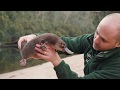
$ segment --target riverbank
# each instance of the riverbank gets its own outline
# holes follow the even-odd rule
[[[31,67],[15,71],[9,72],[8,73],[0,74],[0,79],[57,79],[56,73],[55,72],[53,68],[53,65],[49,62],[45,63],[44,64]],[[72,70],[78,74],[79,76],[83,76],[84,75],[83,70],[84,65],[83,65],[84,63],[83,58],[83,54],[79,55],[76,55],[65,58],[62,59],[66,62],[66,63],[70,65],[71,70]]]

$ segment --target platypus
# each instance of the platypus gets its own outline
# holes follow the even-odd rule
[[[45,50],[46,46],[45,48],[45,45],[49,45],[56,50],[57,50],[68,53],[68,54],[72,54],[75,52],[70,51],[67,47],[66,43],[56,35],[52,33],[45,33],[43,34],[42,34],[33,39],[27,43],[23,46],[20,52],[21,52],[22,60],[20,61],[20,65],[22,65],[22,66],[26,65],[26,60],[32,57],[36,52],[35,48],[36,44],[42,44],[41,47],[42,50]]]

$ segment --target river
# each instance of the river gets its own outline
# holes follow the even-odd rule
[[[41,60],[37,60],[31,59],[27,61],[27,65],[25,66],[24,67],[19,64],[20,60],[21,60],[21,56],[19,50],[16,48],[0,48],[0,74],[13,71],[25,68],[33,66],[44,63],[46,61]]]

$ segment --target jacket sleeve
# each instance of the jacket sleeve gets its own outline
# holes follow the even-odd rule
[[[54,69],[56,72],[58,79],[120,79],[120,63],[115,63],[117,64],[114,63],[107,65],[103,67],[102,68],[101,70],[97,70],[90,73],[82,77],[79,77],[77,73],[73,72],[70,68],[68,64],[65,63],[65,61],[62,61],[58,66],[54,67]]]
[[[77,79],[78,78],[78,74],[74,73],[76,72],[71,71],[71,70],[68,64],[66,64],[64,60],[58,65],[59,66],[54,67],[55,72],[56,70],[56,74],[59,80],[60,79]]]
[[[103,64],[100,70],[96,70],[91,73],[84,76],[83,78],[88,79],[120,79],[120,64],[119,60],[115,59],[112,60],[112,63],[109,58],[109,62],[105,64]]]

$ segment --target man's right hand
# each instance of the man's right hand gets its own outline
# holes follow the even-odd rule
[[[18,47],[21,51],[21,47],[22,43],[27,42],[28,42],[36,37],[36,35],[32,34],[30,35],[28,35],[20,37],[18,41]]]

